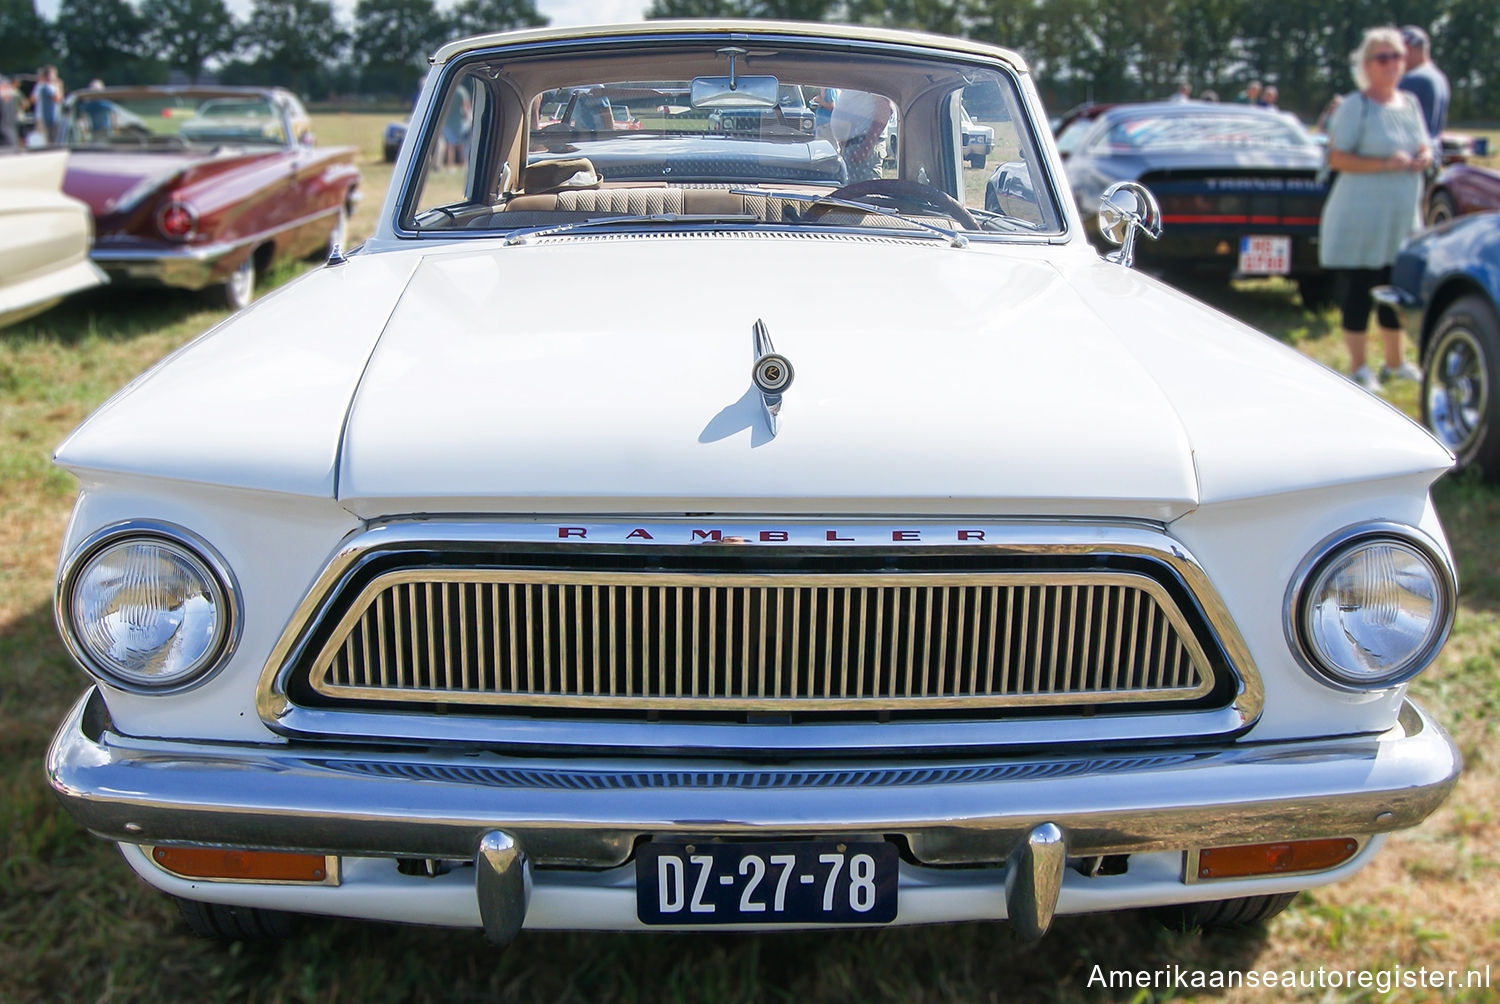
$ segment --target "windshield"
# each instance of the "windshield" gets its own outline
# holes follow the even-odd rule
[[[284,121],[276,105],[266,95],[184,91],[119,93],[104,90],[78,92],[71,96],[64,111],[67,144],[76,147],[115,147],[178,148],[197,145],[284,145],[287,141]]]
[[[858,54],[806,42],[775,46],[757,42],[737,58],[735,87],[729,86],[731,68],[721,40],[647,45],[623,41],[575,55],[479,54],[451,69],[428,115],[401,211],[400,228],[416,235],[513,231],[616,217],[702,225],[789,227],[859,226],[930,235],[948,230],[1001,237],[1059,231],[1062,218],[1046,186],[1000,212],[985,194],[993,169],[966,147],[965,128],[987,125],[994,133],[992,157],[998,161],[1036,165],[1039,155],[1014,76],[1002,68],[904,54],[901,49]]]
[[[1131,114],[1115,120],[1109,127],[1103,141],[1111,147],[1133,149],[1148,147],[1188,149],[1202,148],[1297,147],[1313,145],[1312,139],[1302,127],[1284,116],[1272,112],[1261,114]]]

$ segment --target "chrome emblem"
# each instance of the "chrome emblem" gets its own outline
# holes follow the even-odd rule
[[[778,432],[779,416],[783,393],[793,382],[794,370],[789,360],[783,355],[776,353],[764,321],[758,319],[754,328],[754,345],[756,358],[752,371],[752,380],[761,395],[763,409],[770,432],[773,436]]]

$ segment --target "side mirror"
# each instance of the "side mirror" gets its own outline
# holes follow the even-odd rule
[[[316,138],[314,134],[311,130],[304,130],[298,138],[298,142],[303,146],[310,147],[316,145]]]
[[[1161,211],[1155,197],[1143,186],[1136,182],[1122,181],[1113,184],[1106,189],[1101,198],[1098,220],[1101,235],[1111,243],[1119,245],[1119,249],[1106,255],[1106,260],[1130,267],[1133,263],[1136,231],[1142,232],[1152,239],[1158,239],[1162,231]]]

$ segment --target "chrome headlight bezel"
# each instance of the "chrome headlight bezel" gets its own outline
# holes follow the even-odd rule
[[[1283,607],[1283,620],[1287,643],[1298,665],[1319,683],[1341,691],[1360,694],[1388,690],[1404,683],[1426,670],[1448,639],[1456,612],[1458,588],[1454,568],[1444,550],[1427,533],[1409,525],[1380,521],[1350,525],[1325,538],[1302,560],[1290,582]],[[1413,552],[1431,566],[1441,609],[1437,629],[1426,643],[1398,669],[1376,680],[1349,677],[1342,669],[1322,657],[1309,638],[1308,589],[1328,567],[1357,548],[1375,542],[1389,542]]]
[[[112,688],[136,694],[159,695],[179,693],[197,688],[213,678],[223,668],[238,645],[242,619],[241,600],[237,582],[222,556],[202,538],[177,524],[152,520],[130,520],[111,524],[91,534],[75,548],[63,566],[54,597],[54,618],[68,651],[89,675]],[[71,611],[74,591],[80,577],[92,560],[108,549],[130,541],[167,545],[199,568],[212,591],[221,619],[207,655],[192,672],[164,684],[152,685],[122,677],[94,656],[80,636]]]

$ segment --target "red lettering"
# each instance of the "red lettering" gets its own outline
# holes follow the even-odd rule
[[[587,529],[580,527],[558,527],[558,538],[561,539],[573,538],[582,539],[586,538]]]
[[[837,541],[847,541],[852,542],[854,538],[850,537],[840,537],[837,530],[828,530],[825,534],[825,539],[830,542]]]
[[[723,535],[721,530],[703,530],[695,529],[691,531],[691,538],[693,541],[706,540],[717,542],[722,542]]]
[[[636,539],[653,540],[653,537],[646,529],[636,528],[626,535],[626,539]]]
[[[983,541],[985,538],[985,532],[981,530],[957,530],[957,539],[961,541],[974,540]]]
[[[773,531],[764,530],[759,532],[759,540],[762,542],[787,542],[789,539],[789,534],[785,531],[781,531],[777,530]]]
[[[897,530],[892,532],[892,541],[920,541],[920,531],[914,530]]]

